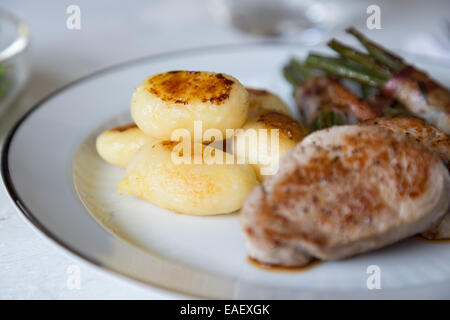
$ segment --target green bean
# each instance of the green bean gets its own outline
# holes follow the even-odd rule
[[[366,85],[379,88],[383,87],[386,81],[385,79],[382,79],[376,76],[372,73],[368,71],[363,70],[359,68],[352,67],[335,58],[325,57],[315,54],[309,54],[306,60],[306,64],[311,67],[320,69],[325,71],[333,75],[350,79]]]
[[[311,123],[311,131],[314,131],[323,129],[336,125],[341,125],[345,124],[344,119],[343,121],[342,115],[334,111],[328,110],[326,111],[322,111],[317,114],[314,118]]]
[[[360,64],[372,72],[380,78],[388,79],[392,77],[392,73],[388,69],[381,65],[372,57],[364,53],[352,48],[345,45],[334,39],[332,39],[328,44],[328,46],[337,52],[342,56],[350,60]]]
[[[384,65],[396,72],[404,68],[405,66],[403,59],[395,55],[379,45],[373,42],[368,39],[362,34],[354,28],[350,28],[346,30],[346,31],[356,37],[361,43],[368,51],[371,56],[383,65]]]

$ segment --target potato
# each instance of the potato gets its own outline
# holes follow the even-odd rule
[[[131,111],[132,117],[139,128],[149,135],[164,140],[171,140],[172,133],[175,129],[186,128],[193,136],[194,130],[194,120],[200,120],[202,125],[202,133],[206,130],[212,128],[219,129],[225,137],[225,129],[232,129],[242,127],[247,117],[249,100],[247,91],[238,80],[228,75],[220,73],[193,71],[172,71],[154,75],[140,84],[134,91],[131,103]]]
[[[248,163],[252,165],[254,169],[259,181],[265,180],[268,175],[272,175],[277,172],[280,159],[284,156],[287,151],[292,148],[308,134],[308,129],[295,119],[290,116],[278,112],[270,111],[261,114],[248,120],[240,131],[238,129],[234,138],[233,153],[235,153],[239,163]],[[272,133],[271,129],[277,129],[279,134]],[[266,132],[267,136],[261,134],[260,131]],[[252,136],[252,131],[255,135]]]
[[[246,197],[258,183],[253,169],[249,165],[227,164],[207,164],[203,162],[199,164],[176,164],[172,158],[172,151],[179,156],[184,156],[188,159],[193,160],[193,154],[184,154],[179,148],[178,142],[172,141],[161,141],[142,147],[132,158],[127,168],[125,178],[118,183],[118,190],[120,194],[134,194],[161,207],[169,209],[179,213],[184,213],[194,215],[213,215],[230,213],[240,209]],[[222,151],[199,144],[193,144],[191,153],[195,145],[205,152],[208,147],[211,153],[225,161],[225,155]]]
[[[258,115],[272,111],[274,111],[291,116],[291,112],[287,105],[282,101],[280,97],[266,90],[247,88],[249,95],[249,109],[247,119],[250,119]]]
[[[123,168],[127,165],[133,154],[137,152],[144,144],[155,142],[155,139],[146,135],[133,123],[110,129],[105,131],[96,138],[96,145],[97,151],[104,160],[109,163]]]

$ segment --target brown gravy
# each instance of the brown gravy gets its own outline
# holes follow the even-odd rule
[[[312,260],[311,262],[304,266],[298,267],[288,267],[277,265],[262,263],[255,259],[250,257],[247,257],[247,261],[253,266],[266,271],[279,272],[286,272],[290,273],[305,272],[311,269],[321,263],[323,261],[322,260],[315,259],[317,260]]]
[[[422,236],[418,235],[414,237],[417,239],[418,239],[430,242],[437,243],[445,243],[450,244],[450,239],[428,239]]]

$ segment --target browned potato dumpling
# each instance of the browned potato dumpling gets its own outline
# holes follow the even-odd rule
[[[195,215],[213,215],[231,213],[241,208],[246,197],[258,183],[253,169],[248,165],[226,164],[225,154],[219,150],[200,144],[196,144],[204,153],[206,148],[211,148],[207,151],[223,159],[223,164],[191,163],[174,163],[172,156],[173,151],[180,155],[177,141],[160,141],[153,144],[149,144],[141,148],[133,157],[127,167],[125,178],[119,182],[118,189],[120,194],[133,194],[157,205],[177,212]],[[193,160],[192,154],[187,157]]]
[[[106,130],[96,138],[96,145],[97,151],[102,158],[109,163],[121,167],[126,167],[132,155],[136,152],[145,144],[154,142],[155,139],[146,135],[133,123]]]
[[[243,127],[242,130],[238,130],[234,139],[234,151],[241,162],[250,163],[254,168],[259,180],[263,181],[268,175],[272,175],[276,173],[272,168],[277,169],[280,160],[288,150],[292,148],[307,135],[308,129],[302,125],[299,121],[288,115],[273,111],[258,115],[248,120]],[[259,133],[261,131],[266,132],[267,136]],[[256,138],[252,136],[252,132],[256,134]],[[277,130],[274,137],[273,129]]]
[[[290,116],[292,115],[290,110],[280,97],[266,90],[261,89],[247,88],[249,95],[249,106],[248,119],[252,118],[263,113],[273,111],[284,114]]]
[[[201,120],[203,132],[208,129],[219,129],[225,137],[226,129],[232,129],[241,127],[247,118],[248,108],[248,92],[237,79],[222,73],[194,71],[172,71],[155,75],[147,79],[136,88],[133,94],[131,104],[131,114],[137,125],[148,135],[165,140],[171,140],[171,136],[174,130],[182,128],[189,130],[193,135],[194,129],[194,121]]]

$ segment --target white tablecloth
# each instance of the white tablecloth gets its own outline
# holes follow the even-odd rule
[[[185,48],[219,44],[254,41],[259,39],[235,30],[212,14],[209,1],[196,0],[176,1],[137,1],[85,0],[81,1],[51,0],[30,1],[24,0],[2,0],[0,6],[11,11],[28,23],[32,34],[32,43],[30,53],[32,73],[29,85],[19,100],[0,121],[0,141],[4,140],[5,134],[19,117],[36,102],[49,93],[75,79],[110,65],[146,55]],[[31,229],[18,214],[1,182],[0,191],[0,299],[94,299],[115,298],[154,299],[167,297],[162,293],[153,291],[144,286],[105,272],[70,255]],[[418,52],[444,56],[450,52],[435,39],[443,39],[443,28],[450,9],[450,1],[419,1],[398,0],[394,1],[368,1],[372,4],[380,4],[383,30],[374,31],[370,36],[390,47]],[[81,30],[74,31],[66,29],[67,7],[76,3],[81,9]],[[73,265],[80,266],[81,284],[79,289],[67,287],[68,268]],[[362,13],[347,23],[361,28],[365,26],[366,12]]]

